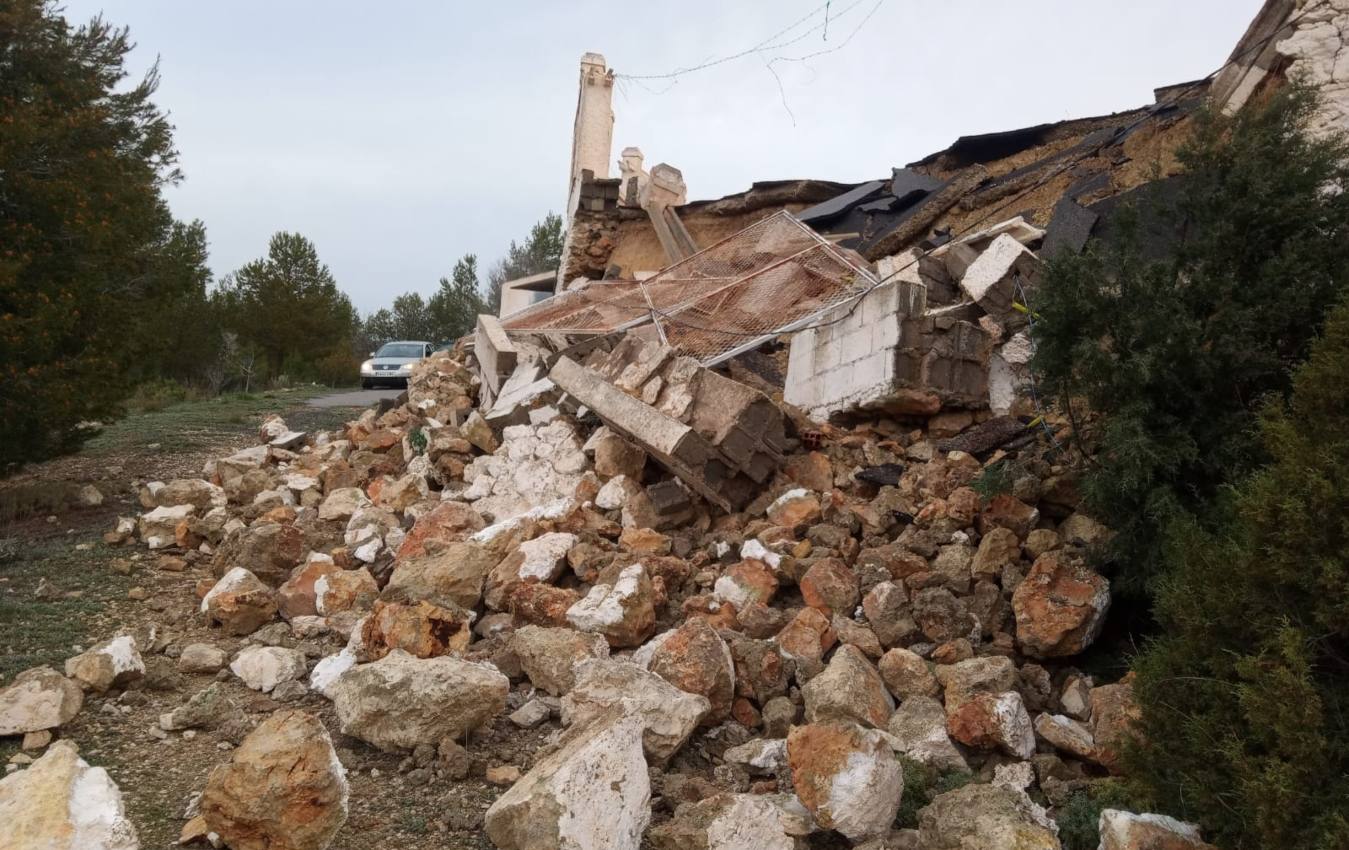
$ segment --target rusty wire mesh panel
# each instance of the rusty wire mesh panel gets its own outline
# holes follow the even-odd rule
[[[607,332],[653,320],[668,344],[708,365],[755,346],[869,290],[875,283],[873,276],[785,210],[766,218],[639,283],[594,283],[584,289],[566,292],[507,317],[502,326],[513,331]]]
[[[655,306],[657,326],[669,344],[708,366],[755,346],[869,290],[876,283],[870,274],[787,212],[776,214],[714,246],[717,259],[731,273],[694,282],[692,291],[679,298],[676,287],[666,285],[686,279],[679,264],[642,283]],[[666,280],[667,271],[678,273],[674,280]],[[703,262],[697,268],[716,268],[712,263]]]
[[[647,318],[649,313],[644,297],[635,281],[616,283],[594,283],[584,289],[565,292],[516,312],[502,320],[503,328],[510,331],[608,332],[630,322]]]

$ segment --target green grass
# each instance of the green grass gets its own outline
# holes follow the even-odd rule
[[[180,401],[156,409],[141,410],[109,425],[85,445],[83,454],[91,456],[110,455],[143,450],[150,444],[158,444],[162,452],[184,452],[210,448],[243,432],[268,413],[283,413],[293,429],[330,428],[351,417],[351,409],[335,408],[328,409],[310,408],[298,410],[308,399],[335,392],[332,388],[316,386],[256,393],[232,393],[212,398]]]
[[[45,664],[62,670],[65,659],[75,654],[70,647],[77,644],[88,646],[97,635],[93,634],[93,620],[112,599],[124,598],[133,580],[112,572],[108,565],[116,553],[101,544],[88,551],[74,551],[74,541],[64,538],[23,543],[9,552],[10,556],[0,561],[0,673],[8,683],[18,672]],[[38,600],[34,594],[44,577],[55,592],[53,599]],[[67,593],[79,594],[67,599]]]

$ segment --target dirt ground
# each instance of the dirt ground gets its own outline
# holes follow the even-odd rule
[[[256,442],[256,425],[267,412],[280,412],[294,429],[330,428],[360,413],[357,408],[316,408],[305,403],[312,394],[300,393],[186,403],[129,418],[109,428],[79,454],[26,469],[0,486],[0,683],[40,663],[61,668],[65,659],[101,640],[126,632],[136,635],[148,668],[147,678],[126,691],[88,697],[80,714],[58,734],[76,742],[87,761],[107,768],[122,792],[144,849],[175,847],[189,800],[237,741],[218,731],[159,732],[157,719],[218,679],[255,725],[282,704],[248,689],[227,671],[216,676],[178,673],[173,656],[188,643],[210,642],[232,653],[246,642],[206,627],[196,613],[195,585],[211,575],[204,559],[181,573],[160,570],[157,557],[138,547],[109,547],[100,539],[120,515],[135,515],[132,482],[196,475],[206,460]],[[527,771],[536,750],[558,723],[554,720],[534,730],[518,730],[504,714],[467,742],[474,770],[463,782],[416,770],[411,758],[382,752],[338,733],[330,702],[310,693],[286,706],[313,712],[327,723],[351,783],[350,817],[331,847],[344,850],[397,846],[408,850],[492,847],[481,831],[482,815],[501,790],[481,778],[488,766],[508,763]],[[103,491],[105,502],[97,508],[74,507],[73,493],[90,482]],[[283,640],[316,658],[337,649],[337,640],[298,642],[288,637]],[[0,764],[19,754],[19,738],[0,739]],[[511,706],[524,697],[517,687]]]

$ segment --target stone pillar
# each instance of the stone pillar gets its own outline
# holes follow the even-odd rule
[[[640,206],[640,197],[648,179],[648,175],[643,167],[644,157],[639,147],[624,147],[618,162],[620,171],[621,191],[619,204],[623,206],[636,207]]]
[[[578,103],[575,117],[569,191],[573,198],[583,170],[590,170],[596,179],[606,179],[609,174],[614,116],[612,106],[613,72],[607,69],[604,57],[596,53],[587,53],[581,58]]]

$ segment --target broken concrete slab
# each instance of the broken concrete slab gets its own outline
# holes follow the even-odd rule
[[[517,350],[503,328],[498,317],[486,314],[478,315],[474,338],[474,354],[480,366],[480,376],[494,394],[498,392],[503,381],[514,372],[517,364]]]
[[[747,503],[759,489],[757,485],[775,470],[780,458],[762,438],[767,433],[772,440],[782,425],[781,413],[762,394],[724,378],[710,379],[708,370],[698,371],[699,385],[688,393],[688,404],[683,406],[689,421],[698,423],[702,431],[627,393],[605,378],[605,372],[587,368],[565,357],[559,359],[550,373],[551,380],[602,419],[610,428],[634,442],[709,501],[730,513]],[[623,366],[611,359],[603,366],[630,385],[639,377],[631,362]],[[719,412],[699,412],[703,405],[721,408]],[[726,411],[739,411],[739,420],[726,415]],[[721,446],[708,438],[723,436]],[[646,365],[657,359],[649,356],[642,361]]]
[[[1015,236],[1005,233],[996,238],[987,249],[969,266],[961,280],[961,290],[987,313],[996,318],[1003,317],[1012,310],[1012,304],[1017,296],[1017,286],[1027,287],[1039,272],[1039,261]]]

